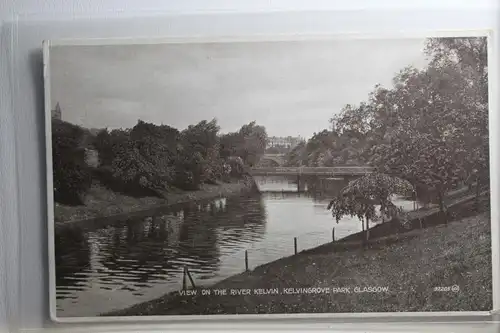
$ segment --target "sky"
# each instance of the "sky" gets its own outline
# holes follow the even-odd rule
[[[269,136],[301,136],[308,139],[313,133],[329,128],[329,119],[340,111],[345,104],[358,104],[366,99],[377,83],[389,87],[396,72],[408,65],[423,68],[427,62],[423,51],[424,39],[351,39],[338,40],[208,43],[78,46],[53,46],[50,51],[51,102],[54,108],[59,101],[63,120],[89,128],[131,128],[139,119],[158,124],[164,124],[183,129],[202,120],[217,119],[223,133],[236,131],[244,124],[254,121],[265,126]]]

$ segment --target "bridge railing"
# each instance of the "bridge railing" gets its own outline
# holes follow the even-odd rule
[[[264,167],[252,168],[251,171],[263,173],[294,173],[298,174],[307,173],[344,173],[363,174],[368,172],[372,172],[376,169],[374,167],[360,166],[343,166],[341,167]]]

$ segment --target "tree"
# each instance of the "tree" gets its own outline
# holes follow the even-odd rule
[[[221,135],[219,140],[220,144],[220,154],[221,158],[226,159],[236,156],[244,145],[244,138],[237,132],[234,132]]]
[[[243,160],[244,164],[251,167],[257,164],[262,156],[265,152],[267,140],[267,135],[265,127],[258,125],[257,125],[255,121],[242,126],[238,132],[229,133],[221,136],[220,141],[220,156],[225,159],[232,157],[239,157]]]
[[[217,184],[217,179],[221,178],[223,174],[223,167],[224,161],[220,157],[220,146],[218,143],[211,147],[207,149],[207,153],[204,160],[205,160],[203,172],[205,180],[205,182],[213,184]]]
[[[209,122],[204,120],[195,125],[191,125],[181,133],[181,138],[183,146],[190,149],[201,153],[203,157],[206,157],[209,149],[213,147],[219,143],[218,133],[220,129],[215,118]]]
[[[177,175],[183,175],[181,183],[190,188],[198,188],[201,183],[205,182],[216,183],[216,178],[220,177],[222,168],[222,162],[219,157],[220,151],[219,138],[218,134],[219,128],[215,119],[211,120],[213,121],[208,122],[204,120],[195,125],[191,125],[181,133],[181,148],[178,152],[180,161],[178,161],[177,166],[185,170],[177,170]]]
[[[257,125],[255,121],[253,121],[248,124],[243,125],[239,132],[240,135],[243,139],[244,144],[243,147],[240,147],[238,156],[242,158],[246,165],[251,166],[249,167],[256,165],[265,151],[267,140],[267,135],[265,127]]]
[[[366,240],[369,240],[369,222],[376,218],[376,205],[380,205],[380,213],[382,216],[387,215],[393,217],[400,213],[391,200],[391,196],[396,195],[406,195],[413,191],[413,187],[408,181],[395,177],[380,173],[372,173],[350,182],[330,203],[328,207],[336,221],[338,223],[342,217],[347,215],[359,218],[364,225]]]
[[[301,142],[296,146],[289,152],[285,155],[285,165],[288,166],[301,166],[305,164],[304,162],[307,160],[306,146],[306,142]]]
[[[315,134],[304,147],[300,147],[287,156],[291,165],[303,164],[313,166],[366,163],[377,167],[380,172],[410,182],[419,195],[435,193],[441,212],[446,210],[445,193],[466,184],[476,184],[476,193],[478,198],[481,184],[487,185],[489,174],[488,100],[487,87],[488,78],[486,38],[432,38],[426,42],[426,52],[429,57],[429,64],[423,70],[408,66],[394,76],[392,87],[386,88],[377,84],[366,100],[358,105],[349,104],[330,120],[331,129]],[[371,220],[372,200],[359,194],[336,198],[337,202],[331,203],[336,207],[351,207],[347,210],[337,209],[338,214],[356,211]]]
[[[460,142],[468,154],[464,167],[467,173],[467,181],[475,181],[477,198],[481,184],[488,185],[489,171],[489,151],[488,144],[489,140],[488,127],[488,86],[487,41],[486,37],[468,37],[464,38],[430,38],[426,44],[426,53],[430,57],[432,66],[436,68],[452,68],[456,74],[454,82],[455,92],[449,99],[458,102],[458,110],[463,111],[454,115],[459,128],[466,128],[466,131],[450,131],[449,139]]]
[[[451,37],[447,38],[429,38],[426,42],[425,50],[430,59],[430,64],[435,67],[443,67],[451,65],[459,67],[462,74],[462,81],[467,81],[469,88],[473,88],[478,93],[474,96],[480,97],[474,101],[484,105],[488,105],[488,67],[487,60],[488,54],[487,37],[462,37],[464,38]]]
[[[56,202],[74,205],[79,205],[83,204],[83,197],[90,188],[92,181],[89,169],[85,163],[84,149],[79,146],[83,137],[84,131],[81,127],[56,119],[52,119],[52,144],[53,166],[54,198]]]
[[[93,141],[94,146],[98,152],[99,155],[100,165],[106,167],[110,167],[114,158],[118,148],[123,144],[129,140],[130,131],[125,130],[117,129],[110,131],[107,129],[103,129],[98,132]]]
[[[487,160],[481,142],[487,142],[487,116],[482,107],[474,106],[470,98],[475,92],[469,90],[467,81],[462,78],[461,67],[449,61],[447,62],[433,62],[429,67],[422,71],[406,69],[398,74],[395,79],[395,87],[390,93],[389,105],[378,106],[373,110],[382,110],[374,118],[384,119],[392,126],[383,128],[383,140],[371,147],[371,163],[378,166],[385,172],[398,175],[410,181],[416,186],[420,185],[437,194],[440,209],[444,212],[444,196],[447,191],[461,185],[480,164]],[[389,113],[385,111],[390,109],[397,111]],[[480,100],[478,95],[475,99]]]
[[[147,189],[159,195],[166,191],[174,176],[174,163],[179,132],[174,128],[164,125],[156,125],[139,120],[132,129],[124,130],[102,131],[96,136],[95,145],[100,154],[102,167],[100,171],[101,179],[107,185],[125,192],[136,195],[143,192],[143,189]]]
[[[178,130],[167,125],[157,125],[139,120],[130,132],[130,139],[132,147],[137,150],[143,160],[156,170],[155,179],[150,178],[151,184],[156,184],[161,188],[166,188],[173,179],[174,167],[179,141],[180,134]]]
[[[424,134],[415,131],[395,133],[392,137],[391,144],[377,146],[373,151],[373,155],[372,164],[378,167],[381,171],[391,175],[396,175],[410,182],[417,189],[423,186],[424,190],[436,192],[440,209],[443,213],[445,209],[444,200],[445,193],[459,185],[465,174],[462,166],[462,162],[466,157],[465,152],[458,149],[451,143],[447,141],[438,140],[429,134]]]
[[[175,163],[175,172],[174,176],[173,185],[180,189],[187,190],[198,190],[203,182],[204,170],[204,164],[205,162],[200,152],[194,152],[194,153],[186,151],[183,147],[179,147],[178,157]]]
[[[349,132],[351,136],[356,136],[360,138],[364,137],[370,130],[371,114],[370,106],[366,102],[362,102],[359,106],[348,104],[344,107],[338,115],[333,116],[330,120],[332,131],[341,134],[345,132]]]
[[[168,170],[162,169],[149,160],[141,153],[141,150],[136,141],[129,140],[115,147],[116,152],[110,168],[112,178],[124,184],[127,189],[134,192],[141,188],[146,188],[156,192],[159,196],[163,191],[167,190],[168,182],[172,177]]]

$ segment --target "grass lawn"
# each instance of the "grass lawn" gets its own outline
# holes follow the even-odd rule
[[[181,296],[177,293],[168,294],[158,299],[105,315],[167,315],[190,314],[230,314],[358,312],[445,311],[487,311],[492,309],[492,285],[490,223],[489,214],[481,213],[475,216],[465,218],[443,225],[412,231],[397,242],[387,245],[373,245],[369,248],[336,253],[333,246],[327,245],[312,251],[308,251],[261,266],[250,272],[243,273],[220,282],[210,289],[235,289],[248,288],[252,294],[243,296],[200,296]],[[256,295],[253,290],[260,288],[277,288],[281,294],[283,288],[297,288],[301,287],[351,288],[350,293]],[[354,293],[354,287],[388,287],[388,292],[366,293]],[[457,285],[460,291],[434,291],[434,287],[447,287]]]

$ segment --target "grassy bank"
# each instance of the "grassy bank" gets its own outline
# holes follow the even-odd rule
[[[446,223],[446,220],[440,212],[438,206],[432,206],[427,208],[421,208],[415,211],[408,212],[409,223],[404,225],[397,219],[378,224],[370,228],[370,238],[379,238],[392,235],[405,234],[412,230],[431,227]],[[476,201],[476,195],[464,191],[461,195],[455,195],[447,200],[447,212],[448,220],[467,217],[477,214]],[[359,232],[344,237],[340,241],[344,242],[361,241],[365,239],[365,232]],[[489,191],[484,191],[479,198],[479,203],[483,210],[489,210]]]
[[[162,198],[156,197],[133,197],[111,191],[95,181],[85,197],[84,205],[80,206],[68,206],[55,203],[55,222],[59,224],[112,216],[150,210],[157,208],[197,201],[208,200],[214,198],[230,196],[236,195],[242,192],[251,190],[254,185],[253,179],[248,177],[243,179],[232,179],[231,182],[214,184],[203,184],[199,190],[195,191],[172,190]]]
[[[404,237],[382,244],[373,243],[367,248],[341,252],[335,250],[335,244],[325,245],[315,250],[307,251],[261,266],[250,272],[246,272],[218,283],[210,289],[251,289],[251,295],[233,296],[181,296],[177,293],[172,293],[155,300],[137,305],[124,310],[106,314],[115,316],[132,315],[225,314],[293,313],[358,312],[443,311],[486,311],[491,309],[491,256],[490,223],[488,212],[481,213],[446,224],[408,232]],[[302,287],[351,287],[350,293],[257,295],[253,291],[260,288],[277,288],[280,292],[285,288],[297,288]],[[353,287],[388,287],[388,292],[368,293],[355,293]],[[446,287],[454,285],[459,286],[459,292],[434,291],[434,287]]]

